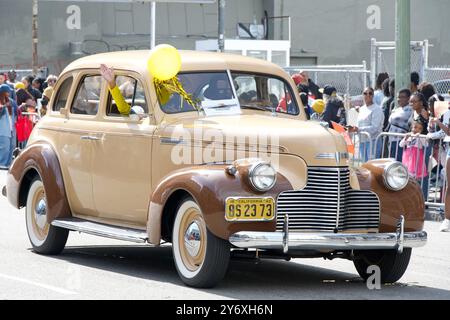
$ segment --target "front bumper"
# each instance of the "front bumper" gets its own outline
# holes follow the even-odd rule
[[[324,233],[289,233],[286,223],[283,232],[239,232],[232,235],[229,239],[230,243],[239,248],[248,248],[267,249],[282,250],[285,254],[291,249],[316,250],[365,250],[388,249],[394,249],[401,253],[405,247],[410,248],[421,247],[425,245],[427,241],[427,234],[425,231],[404,233],[404,217],[402,216],[398,223],[397,231],[393,233],[346,234]]]

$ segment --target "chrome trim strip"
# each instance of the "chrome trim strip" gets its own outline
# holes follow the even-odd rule
[[[324,233],[294,233],[290,232],[288,236],[289,249],[322,250],[365,250],[388,249],[398,249],[400,245],[397,233],[365,234],[346,234]],[[229,239],[230,243],[235,246],[241,248],[276,249],[283,250],[283,232],[239,232],[232,235]],[[423,231],[419,232],[404,233],[403,243],[403,247],[410,248],[423,247],[427,241],[427,233]]]
[[[72,219],[60,219],[54,220],[51,224],[54,226],[62,228],[98,236],[119,240],[128,241],[138,243],[143,243],[147,242],[148,238],[147,232],[141,230],[128,228],[118,227],[74,218]]]
[[[337,194],[338,192],[337,202],[336,221],[336,231],[340,230],[339,229],[339,224],[341,208],[341,181],[340,170],[337,170],[338,184],[338,189]]]
[[[186,144],[186,142],[185,141],[181,139],[177,139],[167,138],[161,137],[160,139],[160,143],[162,144],[171,145]]]
[[[402,253],[404,248],[404,244],[405,240],[404,241],[405,235],[404,228],[405,224],[405,220],[403,215],[401,215],[397,225],[397,240],[399,245],[398,248],[398,253],[400,254]]]
[[[338,164],[340,161],[340,159],[349,159],[349,154],[346,152],[338,152],[334,153],[321,153],[316,155],[315,159],[324,160],[326,159],[331,160],[337,160]]]
[[[286,255],[288,253],[289,249],[289,216],[287,213],[284,218],[283,233],[283,251]]]

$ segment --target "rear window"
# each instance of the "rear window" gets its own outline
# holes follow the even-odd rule
[[[53,107],[53,111],[55,111],[59,112],[61,108],[65,108],[66,105],[68,100],[69,95],[73,82],[73,76],[71,76],[66,79],[65,79],[61,85],[58,89],[54,102]]]

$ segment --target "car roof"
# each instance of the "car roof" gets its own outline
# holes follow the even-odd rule
[[[289,77],[287,73],[280,67],[270,62],[264,60],[231,54],[211,52],[191,51],[187,51],[179,50],[182,61],[181,72],[194,71],[208,71],[229,70],[268,74],[276,75],[283,78]],[[117,69],[129,70],[144,74],[148,74],[146,66],[150,51],[148,50],[138,50],[136,51],[124,51],[105,53],[88,56],[76,60],[70,64],[64,69],[63,73],[79,69],[94,69],[99,68],[102,63]]]

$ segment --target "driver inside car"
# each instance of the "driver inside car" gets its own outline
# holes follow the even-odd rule
[[[231,88],[226,78],[220,77],[214,77],[210,82],[208,89],[207,88],[204,94],[204,97],[211,100],[224,100],[233,99],[233,96]]]

